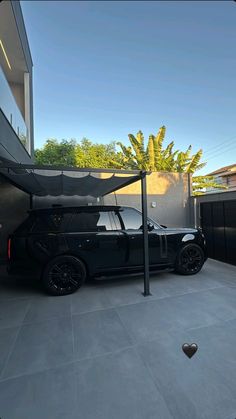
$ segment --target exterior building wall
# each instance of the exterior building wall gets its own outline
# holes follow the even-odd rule
[[[0,109],[0,160],[2,159],[10,161],[28,164],[32,164],[32,158],[27,152],[23,145],[8,121]]]
[[[33,116],[32,73],[32,61],[21,9],[20,1],[9,1],[5,0],[0,3],[0,36],[10,60],[12,67],[10,72],[3,55],[1,52],[0,71],[0,90],[2,93],[0,96],[0,163],[15,162],[25,164],[32,164],[34,157]],[[4,177],[0,175],[0,256],[1,263],[6,257],[7,238],[23,220],[27,215],[27,211],[30,207],[30,196],[10,184]],[[27,131],[26,126],[28,127],[28,131],[29,139],[27,149],[23,145]],[[22,132],[22,125],[24,128],[23,136],[21,136]]]
[[[147,176],[147,196],[148,216],[159,223],[171,227],[177,227],[181,226],[186,227],[193,225],[193,217],[192,208],[190,207],[191,181],[189,174],[179,173],[154,172]],[[141,210],[141,182],[139,181],[116,192],[108,195],[103,198],[104,205],[125,205],[134,207]],[[156,205],[154,208],[152,203]]]
[[[20,4],[20,1],[7,1],[0,2],[0,38],[3,43],[5,51],[11,63],[11,71],[7,65],[1,49],[0,54],[0,91],[2,91],[0,98],[0,109],[1,113],[0,130],[0,157],[21,163],[32,163],[34,156],[33,114],[32,74],[32,69],[33,65]],[[23,144],[26,144],[26,149],[18,153],[11,151],[20,149],[16,143],[21,139]],[[4,148],[4,155],[1,153]],[[23,151],[25,152],[22,158]]]
[[[32,208],[36,209],[37,208],[43,208],[52,207],[52,205],[69,206],[76,206],[92,204],[95,205],[98,203],[97,199],[92,197],[68,196],[60,196],[56,197],[50,196],[41,197],[37,196],[34,196],[33,199],[32,204]]]
[[[7,253],[7,241],[8,235],[12,233],[19,224],[26,218],[30,203],[29,200],[30,200],[29,195],[16,188],[7,182],[4,178],[0,176],[0,236],[1,237],[0,244],[0,263],[5,262]]]

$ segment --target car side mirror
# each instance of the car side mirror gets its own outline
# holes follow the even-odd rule
[[[152,231],[154,229],[154,225],[150,224],[152,223],[147,223],[147,227],[148,231]],[[143,230],[143,225],[141,225],[139,229],[142,230]]]
[[[152,231],[154,229],[154,225],[149,223],[148,224],[148,231]]]

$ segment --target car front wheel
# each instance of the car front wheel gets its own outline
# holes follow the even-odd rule
[[[198,273],[201,269],[203,265],[205,260],[204,255],[204,253],[200,246],[196,244],[188,244],[181,249],[177,257],[175,267],[175,271],[183,275],[192,275]]]
[[[73,256],[63,255],[55,258],[48,263],[43,273],[42,278],[42,282],[45,289],[48,294],[56,296],[71,294],[81,287],[86,277],[86,269],[82,261]]]

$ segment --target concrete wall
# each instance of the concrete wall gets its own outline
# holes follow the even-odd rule
[[[55,197],[49,196],[43,197],[33,196],[32,206],[34,209],[39,208],[43,208],[52,207],[52,205],[73,206],[87,205],[89,203],[93,203],[91,204],[95,205],[98,203],[96,198],[91,197],[87,197],[71,196],[72,197],[64,196]]]
[[[18,225],[26,218],[28,209],[30,204],[29,195],[25,193],[11,185],[0,175],[0,223],[2,227],[0,229],[0,263],[5,261],[6,257],[7,239],[8,235],[13,232]]]
[[[208,194],[195,197],[191,197],[190,201],[191,209],[192,212],[194,217],[194,224],[197,228],[201,226],[200,207],[201,202],[202,203],[211,202],[215,202],[231,200],[236,200],[236,190],[234,191],[227,191],[215,193],[210,193]]]
[[[175,227],[181,226],[186,227],[193,225],[193,217],[191,211],[189,198],[191,194],[190,182],[190,178],[188,174],[176,173],[155,172],[147,176],[147,191],[148,215],[154,220],[166,226]],[[135,207],[141,210],[141,182],[139,181],[116,192],[108,195],[103,198],[104,205],[126,205]],[[152,202],[156,202],[156,207],[152,208]]]

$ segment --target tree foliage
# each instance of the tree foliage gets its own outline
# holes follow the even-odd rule
[[[194,155],[192,152],[192,145],[189,146],[186,151],[174,150],[174,141],[171,141],[166,147],[164,144],[166,129],[163,125],[156,135],[150,134],[146,147],[143,132],[139,131],[136,135],[130,134],[128,136],[130,145],[126,146],[121,142],[105,144],[94,143],[86,138],[83,138],[79,143],[72,139],[59,142],[55,139],[48,139],[42,148],[35,150],[35,158],[36,164],[43,165],[59,165],[72,167],[105,168],[110,168],[138,170],[176,172],[192,174],[204,167],[207,163],[201,163],[203,152],[200,148]],[[193,176],[193,193],[196,195],[202,194],[208,188],[225,188],[215,182],[214,177],[208,176]],[[116,144],[120,147],[121,151],[116,151]]]
[[[92,143],[89,139],[83,138],[80,143],[77,144],[75,148],[76,164],[77,167],[103,168],[117,167],[119,158],[118,154],[115,148],[115,142],[108,144],[102,144]]]
[[[205,163],[200,163],[203,152],[201,148],[196,154],[191,155],[192,148],[190,145],[185,152],[177,150],[173,151],[174,143],[172,140],[166,147],[163,146],[166,130],[165,126],[162,126],[155,137],[155,135],[150,135],[147,147],[145,149],[144,136],[140,130],[135,137],[132,133],[128,135],[130,143],[130,146],[124,146],[121,142],[117,142],[123,153],[123,160],[122,164],[123,168],[136,169],[141,169],[153,171],[160,171],[193,173],[203,167],[204,167]]]
[[[117,167],[120,165],[122,153],[116,152],[115,146],[115,142],[108,144],[103,144],[93,143],[84,137],[78,144],[74,139],[68,140],[62,140],[59,142],[55,139],[48,139],[42,148],[35,150],[35,163],[41,165],[59,165],[73,167],[79,167],[104,168]]]
[[[174,148],[174,141],[172,141],[165,147],[163,146],[166,130],[165,126],[162,126],[159,130],[156,136],[152,134],[149,137],[147,147],[145,148],[143,132],[139,131],[135,137],[132,133],[128,135],[130,143],[130,146],[124,146],[121,142],[117,142],[123,153],[123,157],[120,168],[133,169],[142,169],[152,171],[161,171],[187,173],[192,174],[204,167],[206,163],[201,163],[203,152],[201,148],[194,154],[192,154],[192,145],[189,146],[186,151],[173,150]],[[192,178],[193,182],[193,195],[201,195],[207,188],[225,188],[215,182],[214,177],[208,176],[196,176]]]
[[[227,189],[227,186],[221,185],[218,184],[215,180],[213,176],[194,176],[192,179],[192,183],[193,193],[195,196],[200,195],[202,195],[205,191],[205,190],[209,188],[211,189],[215,188],[216,189]]]
[[[35,149],[35,163],[39,165],[53,165],[72,166],[76,166],[76,155],[75,151],[76,147],[76,140],[62,140],[59,142],[55,139],[48,139],[41,149]]]

